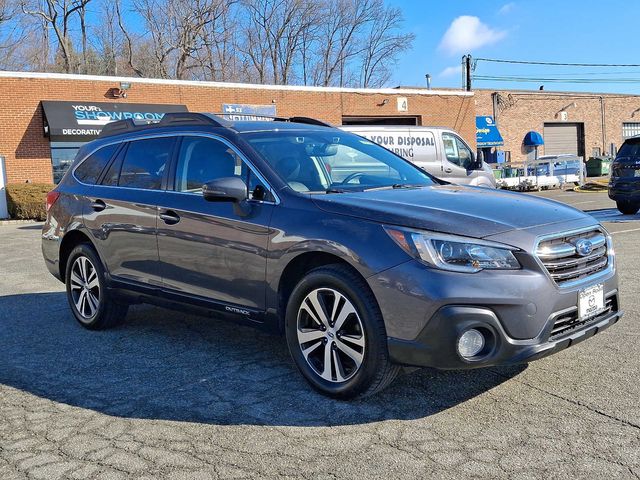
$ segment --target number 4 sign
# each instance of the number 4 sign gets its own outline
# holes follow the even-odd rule
[[[398,97],[397,100],[397,110],[400,112],[407,112],[408,110],[408,101],[406,97]]]

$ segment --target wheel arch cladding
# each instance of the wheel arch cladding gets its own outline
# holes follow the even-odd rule
[[[66,267],[69,256],[76,246],[82,243],[88,243],[95,251],[95,247],[88,235],[80,230],[72,230],[64,235],[60,246],[59,265],[61,278],[64,279],[66,275]]]
[[[283,332],[284,324],[284,319],[287,305],[289,298],[295,287],[304,276],[309,272],[317,268],[330,265],[342,265],[363,279],[366,283],[365,279],[358,270],[345,260],[333,254],[325,252],[316,251],[302,253],[291,260],[284,269],[280,277],[278,285],[278,305],[279,329]]]

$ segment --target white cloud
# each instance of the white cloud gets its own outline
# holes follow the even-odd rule
[[[438,74],[438,77],[442,77],[445,78],[449,77],[460,76],[462,71],[462,66],[460,65],[456,65],[458,66],[453,66],[447,67]]]
[[[474,16],[461,16],[454,19],[442,39],[438,48],[443,51],[451,55],[463,53],[469,53],[486,45],[494,44],[503,39],[507,35],[506,31],[496,30],[481,22],[479,18]]]
[[[498,10],[498,14],[500,15],[504,15],[508,14],[514,9],[516,5],[515,2],[510,2],[505,4]]]

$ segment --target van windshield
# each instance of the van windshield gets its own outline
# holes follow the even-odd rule
[[[272,132],[247,133],[243,135],[253,147],[274,169],[283,180],[295,191],[311,193],[337,193],[349,191],[364,191],[372,189],[421,187],[433,185],[437,183],[430,175],[403,159],[367,139],[344,132],[304,131],[286,131]]]
[[[640,157],[640,138],[636,139],[629,139],[624,142],[619,151],[617,155],[619,157]]]

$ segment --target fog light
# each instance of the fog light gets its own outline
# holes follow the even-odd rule
[[[475,329],[469,329],[460,336],[457,347],[460,355],[464,358],[470,358],[476,356],[484,348],[485,342],[483,334],[479,331]]]

